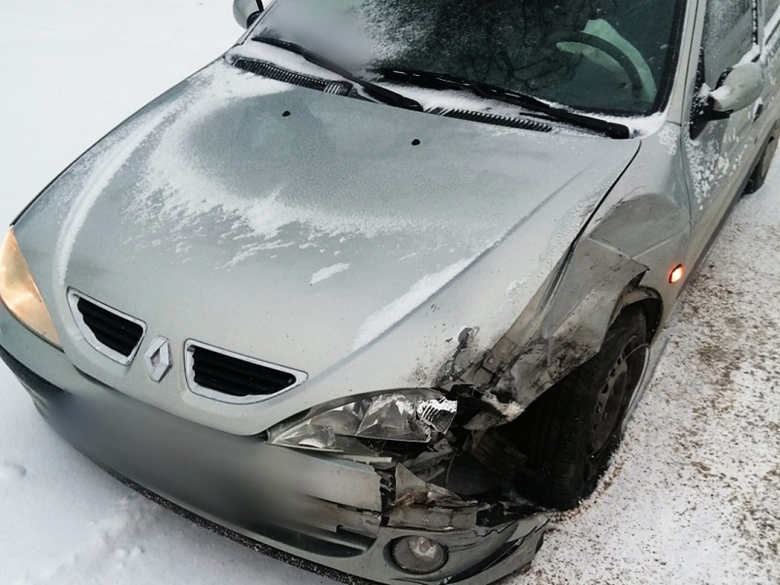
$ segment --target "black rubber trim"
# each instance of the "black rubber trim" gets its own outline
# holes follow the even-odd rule
[[[290,71],[267,62],[244,58],[239,58],[232,62],[233,66],[252,74],[282,82],[329,94],[345,96],[349,94],[353,86],[349,82],[332,81]]]
[[[67,396],[66,392],[35,373],[20,362],[0,345],[0,358],[8,367],[15,376],[26,386],[31,389],[38,395],[45,400],[52,403],[56,403],[63,400]]]
[[[446,110],[439,112],[430,112],[449,118],[471,121],[479,123],[494,125],[546,133],[553,132],[553,126],[544,122],[528,118],[512,118],[481,112],[455,109],[453,110]]]

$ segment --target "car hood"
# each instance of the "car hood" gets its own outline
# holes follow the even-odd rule
[[[480,325],[484,345],[493,342],[511,323],[637,151],[638,141],[619,141],[561,131],[547,133],[518,130],[418,113],[321,93],[254,76],[219,60],[146,107],[87,153],[57,180],[19,223],[20,239],[65,335],[65,349],[78,367],[102,379],[103,357],[69,340],[78,338],[64,295],[69,286],[148,323],[147,340],[162,335],[179,348],[188,338],[309,373],[309,386],[354,359],[424,311],[425,328],[436,328],[435,336],[412,337],[387,348],[398,382],[386,377],[371,387],[371,368],[348,391],[375,390],[409,379],[414,363],[398,362],[403,355],[444,355],[462,326]],[[513,295],[515,303],[507,312],[503,299]]]

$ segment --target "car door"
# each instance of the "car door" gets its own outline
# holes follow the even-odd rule
[[[747,60],[760,61],[760,48],[758,30],[758,2],[754,0],[711,0],[699,3],[705,9],[699,64],[694,92],[690,99],[690,130],[686,136],[684,153],[688,174],[688,180],[691,203],[691,260],[695,261],[703,252],[737,192],[744,183],[750,171],[757,133],[754,121],[757,105],[735,113],[726,119],[708,121],[697,115],[701,97],[717,87],[720,80],[731,67]]]

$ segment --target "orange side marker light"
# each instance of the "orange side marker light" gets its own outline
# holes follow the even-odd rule
[[[681,265],[679,265],[673,269],[670,275],[670,283],[675,284],[681,281],[685,274],[685,268]]]

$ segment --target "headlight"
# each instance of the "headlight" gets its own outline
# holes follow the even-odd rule
[[[12,228],[0,246],[0,299],[10,312],[23,324],[39,336],[56,346],[60,348],[60,340],[49,312],[44,303],[26,260],[22,254]]]
[[[269,443],[282,446],[355,456],[376,456],[377,452],[370,449],[363,440],[391,441],[417,443],[432,443],[441,435],[447,432],[456,415],[457,403],[432,390],[409,390],[369,397],[336,408],[324,407],[302,419],[281,423],[269,431]]]

